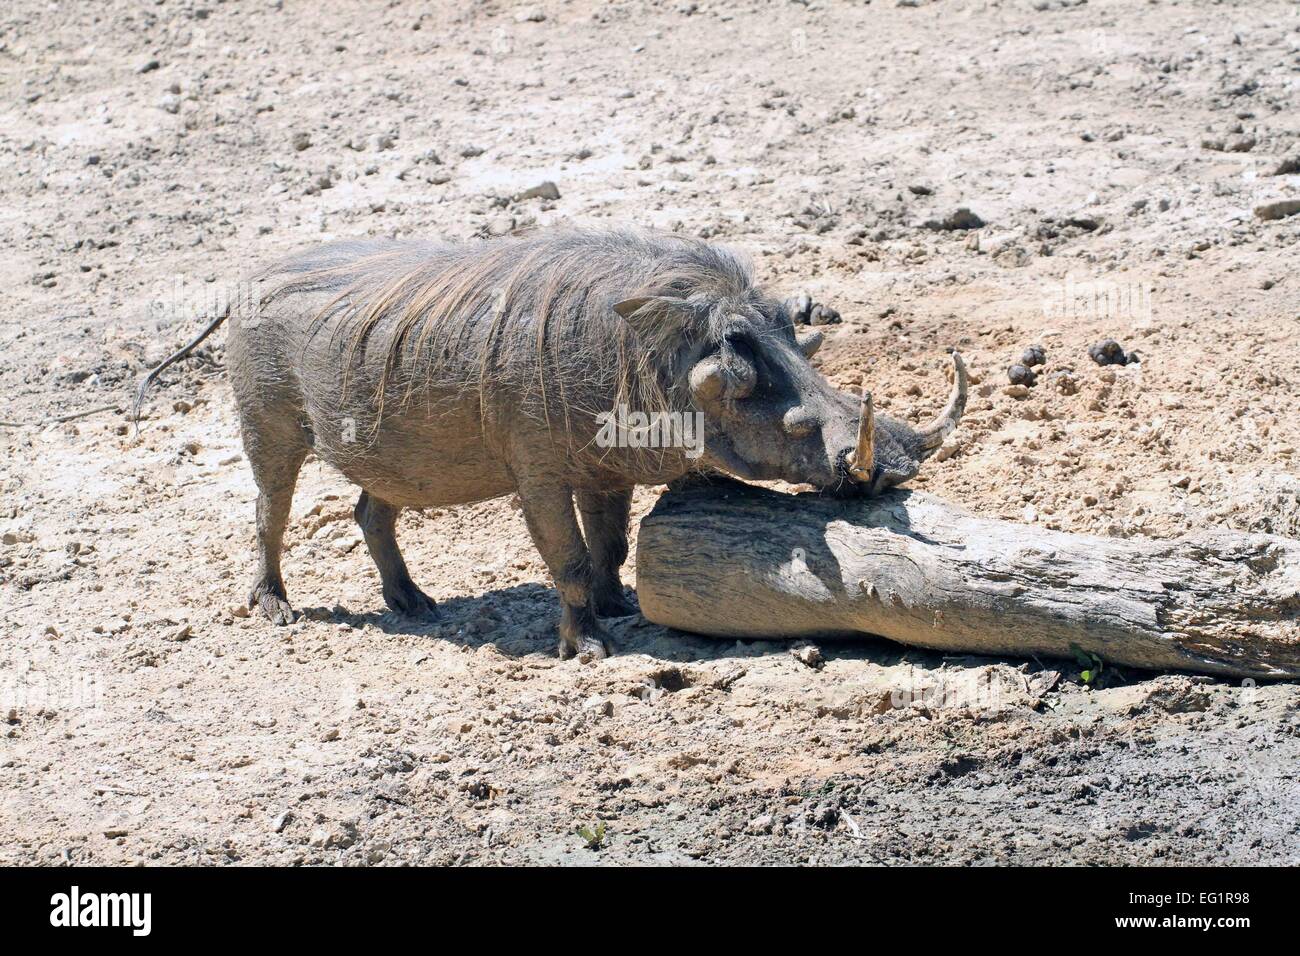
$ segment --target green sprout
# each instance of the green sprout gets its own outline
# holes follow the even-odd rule
[[[1071,649],[1081,668],[1080,678],[1085,685],[1094,686],[1104,669],[1104,663],[1102,659],[1093,653],[1085,651],[1077,645],[1072,644]]]
[[[586,843],[587,848],[594,851],[600,849],[603,844],[606,834],[606,824],[602,821],[598,821],[594,829],[584,825],[578,828],[577,833]]]

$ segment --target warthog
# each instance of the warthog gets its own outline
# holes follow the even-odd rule
[[[200,336],[149,374],[136,401],[162,368],[188,353],[228,315],[231,319],[227,357],[245,448],[260,493],[256,504],[259,568],[249,602],[277,624],[293,620],[279,566],[282,541],[298,470],[313,451],[363,489],[354,512],[381,577],[387,606],[407,615],[433,615],[435,603],[412,582],[394,534],[401,508],[447,506],[517,493],[530,532],[562,599],[560,654],[607,655],[610,645],[597,617],[635,613],[621,586],[632,488],[666,482],[695,471],[718,470],[743,479],[781,479],[845,493],[873,494],[911,477],[954,426],[965,405],[966,375],[959,356],[950,404],[933,424],[919,429],[871,412],[871,402],[837,392],[809,363],[822,335],[797,336],[790,305],[765,296],[737,255],[717,246],[672,236],[616,231],[568,231],[470,243],[348,241],[311,249],[268,268],[257,280],[258,295],[228,307]],[[702,450],[697,443],[601,441],[615,408],[653,416],[703,414]]]

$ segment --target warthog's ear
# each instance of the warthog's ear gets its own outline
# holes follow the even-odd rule
[[[663,296],[635,297],[613,305],[614,311],[632,326],[639,336],[648,341],[661,340],[676,337],[696,316],[695,308],[686,300]]]
[[[614,311],[618,313],[623,319],[628,319],[635,313],[642,309],[652,301],[652,297],[637,297],[620,302],[614,305]]]

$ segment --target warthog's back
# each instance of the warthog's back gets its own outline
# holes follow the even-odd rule
[[[524,448],[532,455],[542,446],[555,456],[555,470],[573,472],[575,484],[608,480],[609,456],[593,448],[597,415],[620,404],[649,409],[665,405],[661,376],[646,372],[646,360],[658,343],[636,338],[611,305],[657,280],[708,287],[712,295],[750,291],[745,267],[724,250],[677,238],[613,232],[573,232],[469,244],[372,240],[340,242],[307,250],[270,267],[258,280],[258,295],[243,315],[232,316],[230,355],[232,382],[243,409],[279,409],[306,424],[315,451],[356,481],[400,504],[434,504],[494,497],[511,489],[507,462]]]

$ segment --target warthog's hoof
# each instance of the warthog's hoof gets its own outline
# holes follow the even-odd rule
[[[639,614],[639,607],[621,591],[595,595],[593,599],[594,612],[599,616],[615,618]]]
[[[385,602],[390,609],[408,617],[424,620],[436,620],[439,615],[435,602],[412,583],[408,582],[405,586],[384,589],[383,594]]]
[[[580,635],[574,643],[561,637],[558,647],[560,659],[566,660],[576,656],[584,663],[609,657],[612,653],[611,645],[607,636],[602,633],[587,635]]]
[[[250,610],[259,609],[265,618],[277,626],[287,625],[294,622],[296,615],[292,607],[284,596],[275,592],[273,587],[261,581],[253,590],[249,598],[248,605]]]

